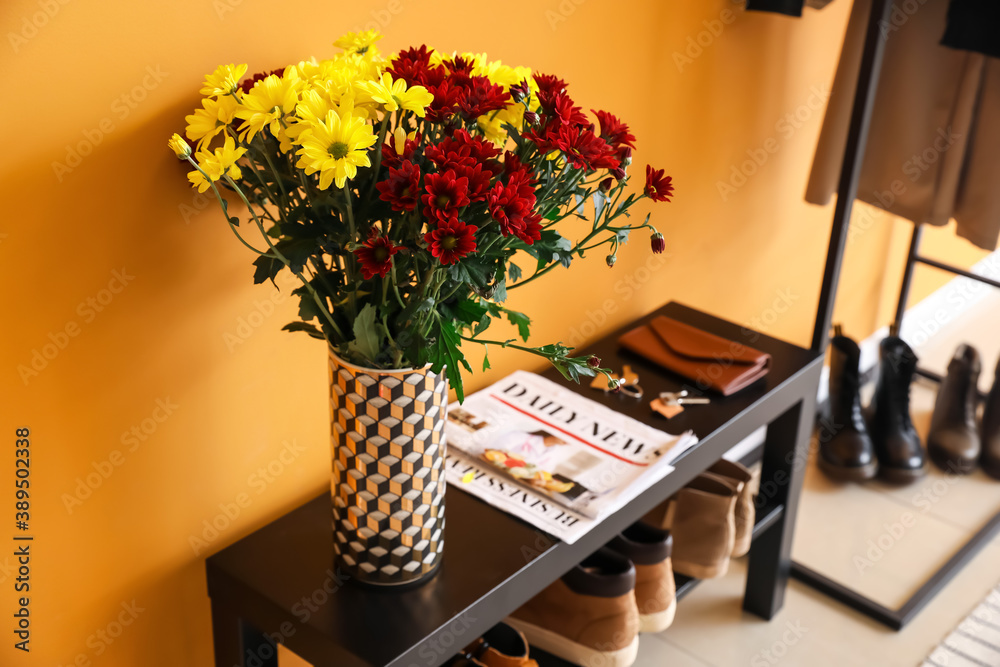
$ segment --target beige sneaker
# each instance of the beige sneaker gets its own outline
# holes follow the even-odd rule
[[[652,527],[640,522],[632,525],[608,543],[607,547],[631,560],[636,570],[635,598],[639,614],[639,632],[661,633],[672,624],[676,610],[676,589],[671,561],[672,539],[668,531]]]
[[[524,634],[531,645],[578,665],[605,667],[629,667],[635,661],[638,649],[639,615],[635,600],[636,569],[628,559],[606,548],[602,548],[590,556],[507,618],[506,622]]]
[[[669,529],[673,538],[672,566],[675,572],[698,579],[708,579],[724,576],[728,570],[729,560],[735,545],[735,508],[738,492],[737,484],[713,474],[702,473],[668,501],[655,508],[644,517],[642,521],[662,529]]]
[[[734,511],[735,529],[735,537],[732,557],[740,557],[746,555],[750,550],[755,519],[754,490],[753,477],[750,471],[740,463],[721,459],[706,471],[730,481],[737,490],[737,498]]]

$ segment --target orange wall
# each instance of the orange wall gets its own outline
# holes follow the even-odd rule
[[[4,124],[0,179],[8,212],[0,222],[2,342],[0,349],[0,440],[8,453],[0,457],[0,542],[11,543],[14,428],[27,425],[32,431],[32,661],[12,650],[9,629],[14,602],[9,555],[0,560],[0,665],[211,665],[210,622],[203,558],[325,489],[329,473],[325,350],[309,338],[278,331],[295,313],[289,302],[268,287],[251,285],[251,259],[230,235],[214,205],[193,195],[165,142],[197,102],[200,78],[222,62],[249,62],[251,72],[333,52],[332,39],[375,19],[384,23],[384,51],[424,42],[444,50],[473,50],[563,76],[585,108],[606,108],[629,120],[640,141],[636,163],[665,166],[676,180],[676,202],[656,207],[653,218],[666,237],[669,256],[653,265],[644,234],[622,252],[613,271],[599,255],[513,294],[513,305],[536,316],[535,341],[584,342],[673,298],[798,342],[808,341],[831,212],[800,201],[822,114],[822,95],[831,80],[850,3],[840,2],[798,21],[771,15],[748,15],[730,0],[699,2],[620,0],[530,0],[493,4],[402,0],[327,3],[230,0],[148,3],[129,1],[5,0],[1,9],[0,83],[13,118]],[[900,252],[891,224],[873,226],[851,247],[839,315],[861,336],[878,325],[886,251]],[[190,539],[238,497],[250,504],[198,554]],[[719,183],[767,145],[772,152],[736,190],[721,196]],[[492,373],[471,379],[472,388],[535,360],[494,352]],[[141,610],[111,643],[123,604]],[[39,373],[21,378],[37,350]]]

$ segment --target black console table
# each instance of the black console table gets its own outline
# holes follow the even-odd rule
[[[584,350],[599,355],[607,367],[620,370],[627,362],[638,374],[646,395],[642,401],[567,383],[553,370],[547,376],[642,422],[673,433],[692,428],[701,441],[676,463],[677,469],[570,546],[452,487],[447,494],[446,546],[439,574],[423,586],[399,592],[365,589],[343,579],[334,568],[329,494],[324,494],[207,559],[207,583],[212,606],[215,659],[217,667],[277,667],[277,643],[281,643],[318,667],[433,666],[440,664],[719,459],[726,451],[764,425],[768,429],[763,451],[762,489],[743,605],[746,610],[769,620],[781,607],[790,570],[792,537],[813,419],[823,356],[672,302],[641,321],[662,313],[737,342],[772,354],[772,371],[754,386],[727,398],[713,396],[710,406],[691,406],[669,422],[651,412],[648,401],[659,392],[698,388],[618,348],[616,341],[624,328]],[[679,578],[679,597],[697,582]]]

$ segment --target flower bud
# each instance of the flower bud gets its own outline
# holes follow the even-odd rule
[[[601,363],[601,359],[595,355],[588,358],[587,363],[588,367],[592,369],[596,369],[600,367]]]
[[[611,254],[606,257],[606,263],[609,268],[612,268],[615,264],[617,259],[615,254]]]
[[[192,153],[190,145],[178,134],[174,133],[168,141],[168,145],[175,154],[178,159],[184,160],[190,157]]]
[[[613,184],[613,180],[611,177],[607,177],[600,182],[598,190],[603,194],[607,194],[611,189]]]
[[[624,168],[630,166],[632,163],[632,151],[631,147],[626,146],[622,146],[619,150],[618,154],[620,162],[620,166]]]
[[[520,102],[529,95],[529,86],[527,80],[522,80],[522,82],[511,86],[509,91],[514,102]]]
[[[654,232],[651,237],[651,249],[654,254],[660,254],[664,252],[665,248],[665,242],[664,238],[662,234],[658,232]]]
[[[524,120],[526,124],[530,126],[537,125],[539,121],[539,117],[538,114],[532,111],[526,111],[524,114]]]
[[[613,175],[616,180],[621,181],[626,177],[626,173],[624,169],[620,167],[616,167],[615,169],[611,170],[611,174]]]

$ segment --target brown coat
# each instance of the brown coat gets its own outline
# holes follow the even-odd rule
[[[951,217],[957,220],[957,233],[983,249],[995,249],[1000,235],[1000,60],[975,53],[947,48],[939,44],[945,28],[948,0],[897,0],[889,21],[881,26],[886,43],[884,62],[875,103],[857,198],[918,223],[946,225]],[[837,187],[871,0],[855,0],[805,198],[811,203],[826,204]]]

